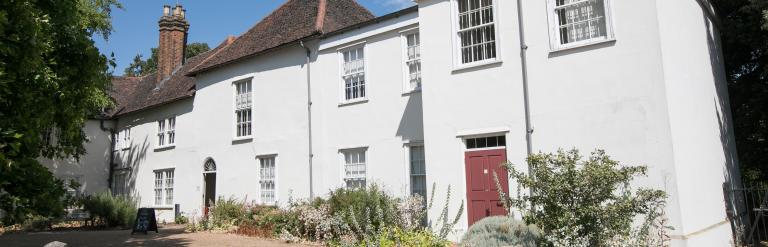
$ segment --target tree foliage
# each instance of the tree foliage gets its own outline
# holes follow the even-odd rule
[[[92,37],[97,34],[107,38],[111,31],[111,8],[120,6],[116,0],[0,0],[0,206],[12,216],[21,218],[26,214],[57,215],[61,208],[54,203],[64,195],[61,182],[55,180],[49,171],[37,162],[38,157],[58,158],[71,157],[77,158],[85,152],[83,145],[86,139],[82,128],[88,118],[94,116],[112,103],[106,92],[110,84],[110,75],[108,71],[111,61],[96,48]],[[55,126],[57,135],[55,143],[45,142],[41,136]]]
[[[530,175],[517,170],[510,164],[506,165],[512,179],[523,188],[533,190],[532,194],[520,195],[514,198],[501,195],[508,206],[522,211],[527,224],[534,224],[543,229],[549,242],[558,242],[565,246],[584,244],[588,246],[614,246],[610,244],[618,238],[632,236],[634,230],[632,226],[635,216],[650,214],[655,207],[664,201],[666,196],[663,191],[643,188],[634,190],[630,183],[636,176],[646,176],[647,167],[641,166],[624,166],[613,160],[601,150],[594,151],[589,158],[584,159],[576,149],[568,151],[559,150],[556,154],[536,154],[527,158],[532,170]]]
[[[743,173],[747,181],[763,181],[768,180],[768,14],[768,0],[713,0],[722,24],[720,31],[723,48],[736,140],[740,164]]]
[[[124,70],[124,76],[143,76],[148,75],[157,71],[158,54],[159,50],[158,48],[151,48],[151,57],[146,60],[143,60],[143,56],[141,54],[137,54],[134,58],[132,63]],[[210,50],[209,44],[205,43],[200,43],[196,42],[187,45],[186,50],[185,58],[188,59],[196,56]]]

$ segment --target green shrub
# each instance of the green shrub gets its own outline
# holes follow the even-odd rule
[[[120,196],[114,196],[108,192],[103,192],[83,198],[82,202],[84,209],[90,213],[93,218],[95,223],[111,227],[117,227],[130,228],[133,224],[137,211],[136,202],[128,198]]]
[[[465,234],[461,242],[462,246],[477,246],[490,247],[499,246],[535,247],[537,242],[541,236],[540,230],[535,226],[526,224],[507,216],[496,216],[492,217],[487,217],[474,223]]]
[[[610,243],[627,239],[636,231],[632,225],[636,216],[649,215],[657,205],[663,204],[666,195],[663,191],[643,188],[634,190],[630,185],[635,177],[646,175],[647,166],[625,166],[613,160],[601,150],[594,151],[588,159],[583,159],[578,150],[566,151],[560,150],[554,154],[539,154],[530,156],[528,160],[531,170],[530,174],[518,171],[511,163],[506,165],[512,179],[518,182],[523,189],[536,191],[531,195],[521,195],[516,198],[509,198],[502,194],[502,202],[523,211],[526,222],[541,227],[545,234],[546,246],[611,246]]]
[[[330,215],[340,216],[346,226],[347,226],[357,235],[358,239],[362,239],[368,236],[373,235],[390,226],[398,226],[400,216],[397,210],[400,200],[389,195],[380,189],[375,184],[365,188],[355,189],[341,188],[331,192],[328,200]]]
[[[210,229],[221,230],[228,230],[236,226],[247,217],[245,203],[239,201],[233,197],[226,199],[224,197],[220,197],[209,212],[209,221]]]
[[[279,235],[284,230],[297,229],[299,225],[298,221],[298,217],[294,212],[283,210],[273,206],[267,206],[257,205],[247,208],[246,216],[239,224],[236,233],[250,236],[265,237],[273,237]]]
[[[65,215],[65,190],[63,181],[55,178],[49,170],[34,159],[17,160],[12,166],[11,163],[0,166],[0,209],[4,209],[5,213],[0,221],[6,225],[21,224],[34,217],[39,216],[51,219],[56,219]],[[2,149],[4,143],[0,143],[0,149]],[[0,160],[2,160],[3,153],[0,153]],[[0,133],[1,138],[3,133]]]
[[[187,224],[189,222],[188,218],[182,215],[178,215],[180,216],[175,217],[174,223],[177,224]]]
[[[26,231],[39,231],[52,230],[52,222],[50,218],[39,216],[34,216],[29,218],[22,224],[22,228]]]
[[[342,239],[329,243],[328,246],[339,247],[349,247],[353,246],[358,247],[430,247],[443,247],[450,246],[450,242],[438,236],[431,231],[423,230],[405,230],[395,227],[390,228],[386,228],[379,232],[375,237],[356,242],[351,239]]]

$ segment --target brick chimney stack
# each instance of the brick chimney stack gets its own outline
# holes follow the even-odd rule
[[[159,25],[160,37],[158,50],[157,81],[159,82],[167,78],[173,73],[175,69],[182,65],[185,61],[185,54],[189,24],[185,18],[185,9],[178,4],[172,8],[168,5],[163,6],[163,15],[159,21]]]

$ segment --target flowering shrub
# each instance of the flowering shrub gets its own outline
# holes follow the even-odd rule
[[[216,206],[220,209],[214,214],[220,219],[210,217],[199,222],[203,229],[212,228],[216,225],[230,226],[222,223],[232,222],[237,227],[234,233],[263,237],[276,237],[287,242],[299,242],[303,241],[320,242],[335,246],[446,246],[445,236],[452,229],[463,211],[463,204],[455,218],[449,219],[447,204],[450,198],[450,187],[446,205],[437,221],[439,226],[437,235],[424,225],[427,208],[422,197],[410,197],[403,199],[393,197],[381,190],[375,184],[367,188],[351,190],[347,189],[338,189],[331,192],[328,199],[316,199],[312,201],[289,201],[289,206],[284,209],[273,207],[237,203],[234,199],[219,201]],[[430,204],[434,196],[434,185]]]
[[[535,224],[544,230],[546,242],[544,246],[619,246],[633,242],[624,241],[630,239],[649,242],[652,230],[664,232],[669,226],[659,225],[657,219],[663,218],[663,212],[657,215],[656,210],[663,207],[666,195],[663,191],[643,188],[634,190],[629,184],[636,176],[646,176],[646,166],[625,166],[613,160],[601,150],[595,151],[585,161],[576,149],[569,151],[560,150],[554,154],[539,154],[530,156],[528,160],[531,170],[530,174],[520,172],[511,164],[506,165],[512,179],[517,181],[522,188],[533,190],[535,194],[523,195],[518,194],[517,198],[511,198],[502,194],[502,199],[506,206],[522,210],[527,223]],[[632,226],[635,216],[646,216],[646,224],[638,228]]]

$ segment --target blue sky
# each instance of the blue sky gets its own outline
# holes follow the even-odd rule
[[[190,27],[188,42],[201,42],[208,43],[212,48],[219,44],[229,35],[239,35],[243,33],[268,14],[282,4],[286,0],[221,0],[217,1],[203,0],[178,0],[186,9]],[[108,56],[114,53],[117,65],[114,72],[115,75],[122,75],[124,69],[132,60],[136,54],[141,54],[146,58],[150,53],[150,49],[157,46],[159,37],[157,22],[162,13],[162,5],[175,5],[177,0],[125,0],[121,0],[124,9],[113,10],[113,24],[114,30],[108,41],[96,37],[96,43],[101,52]],[[411,0],[356,0],[378,16],[399,10],[413,4]]]

